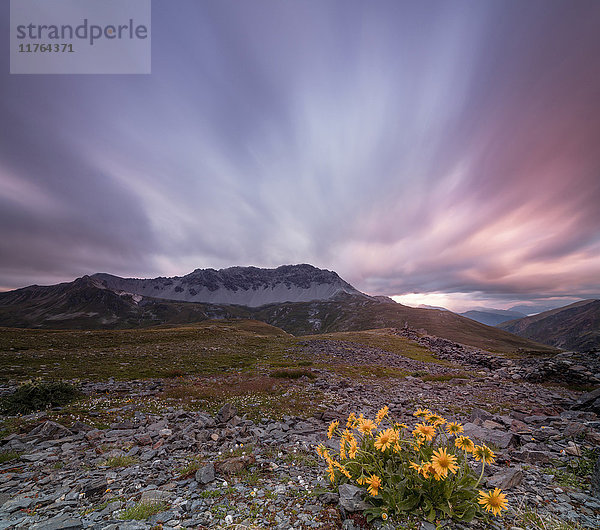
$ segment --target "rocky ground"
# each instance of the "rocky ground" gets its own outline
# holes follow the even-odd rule
[[[487,467],[486,485],[506,490],[511,508],[507,515],[492,522],[467,524],[464,528],[519,528],[518,514],[531,509],[586,528],[600,528],[600,499],[592,495],[588,468],[600,443],[599,397],[536,382],[534,362],[505,360],[446,341],[412,336],[449,364],[431,364],[351,342],[311,340],[300,343],[298,356],[326,361],[294,384],[322,398],[322,407],[314,414],[274,418],[264,409],[262,419],[239,415],[233,405],[225,402],[217,414],[166,406],[149,413],[143,404],[162,394],[170,382],[150,379],[133,382],[84,382],[83,391],[97,401],[108,400],[117,393],[124,398],[111,410],[111,424],[97,429],[85,419],[61,426],[43,412],[26,417],[27,432],[11,434],[2,440],[1,454],[14,455],[0,466],[0,528],[61,529],[90,528],[106,529],[195,528],[354,528],[366,526],[363,518],[352,513],[353,499],[330,488],[324,478],[325,465],[315,456],[314,446],[326,441],[325,432],[331,419],[345,419],[351,411],[371,416],[387,404],[396,420],[414,423],[412,412],[421,405],[463,424],[468,435],[494,446],[498,455],[497,464]],[[347,377],[327,367],[327,360],[333,364],[343,361],[345,365],[393,367],[411,374],[400,377]],[[594,366],[579,370],[577,361],[564,356],[557,359],[543,359],[538,362],[539,372],[562,362],[583,381],[594,383],[600,375]],[[435,528],[427,523],[387,524],[389,528]],[[150,503],[158,513],[141,513]],[[405,335],[415,333],[410,330],[398,330]],[[447,528],[463,528],[448,522]]]

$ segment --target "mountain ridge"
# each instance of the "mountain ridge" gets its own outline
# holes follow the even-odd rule
[[[293,302],[302,302],[331,299],[341,293],[368,297],[340,278],[337,273],[324,269],[320,269],[308,264],[298,265],[285,265],[272,269],[253,267],[231,267],[223,269],[196,269],[185,276],[163,277],[149,279],[123,278],[105,273],[94,274],[92,278],[99,280],[105,287],[117,291],[122,291],[150,297],[189,302],[235,305],[258,307],[272,303]]]
[[[563,349],[579,351],[600,351],[600,300],[593,299],[581,301],[534,315],[502,323],[497,326],[498,328],[532,340]]]
[[[555,349],[457,315],[449,311],[412,308],[399,304],[387,297],[371,297],[357,290],[333,272],[302,265],[267,270],[272,282],[266,285],[260,269],[237,268],[229,269],[225,277],[212,270],[195,272],[175,280],[164,278],[121,282],[119,277],[103,274],[82,277],[74,281],[50,286],[32,286],[0,294],[0,326],[51,329],[125,329],[199,322],[211,319],[257,319],[296,335],[409,326],[455,341],[491,351],[549,353]],[[296,298],[291,301],[278,301],[255,306],[237,304],[188,301],[146,296],[139,286],[163,296],[168,295],[178,286],[189,291],[208,278],[213,293],[241,294],[240,300],[255,300],[257,291],[263,301],[265,292],[272,296],[292,293]],[[316,292],[322,299],[314,299]],[[248,277],[253,281],[244,283]],[[301,296],[312,299],[304,301]]]

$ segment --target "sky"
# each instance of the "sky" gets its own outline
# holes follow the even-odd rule
[[[100,271],[134,277],[183,275],[197,268],[308,263],[335,271],[360,290],[416,305],[421,303],[463,310],[473,306],[561,306],[581,298],[600,298],[600,1],[460,1],[248,0],[152,0],[152,75],[10,75],[7,48],[0,59],[0,290],[35,284],[53,284]],[[0,3],[0,27],[5,35],[9,29],[9,2]]]

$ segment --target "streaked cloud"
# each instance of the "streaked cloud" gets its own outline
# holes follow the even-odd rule
[[[485,299],[500,305],[528,299],[598,296],[600,272],[600,120],[596,109],[600,87],[599,53],[600,4],[593,1],[567,2],[533,1],[517,5],[498,2],[380,2],[180,1],[176,10],[170,2],[154,0],[152,76],[9,76],[7,58],[1,58],[0,139],[0,285],[7,288],[65,280],[98,270],[133,276],[185,274],[195,268],[306,262],[335,270],[363,291],[378,294],[448,298],[448,303]],[[3,22],[8,18],[8,5],[1,7]]]

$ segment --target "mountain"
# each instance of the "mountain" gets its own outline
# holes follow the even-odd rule
[[[212,305],[178,303],[160,299],[146,298],[136,294],[112,291],[94,278],[87,275],[72,282],[49,286],[31,286],[17,290],[0,293],[0,326],[12,327],[58,329],[118,329],[144,327],[160,324],[172,324],[201,321],[211,318],[230,318],[239,316],[236,312]]]
[[[503,310],[490,308],[478,307],[466,312],[460,313],[460,315],[490,326],[495,326],[504,322],[525,317],[527,315],[517,311],[509,310]]]
[[[600,300],[585,300],[559,308],[543,312],[539,314],[502,323],[497,327],[526,338],[564,349],[583,352],[588,351],[600,351]]]
[[[264,269],[253,267],[233,267],[219,270],[211,269],[197,269],[187,275],[180,277],[146,279],[122,278],[108,274],[95,274],[92,278],[99,281],[108,289],[157,298],[190,302],[235,305],[257,307],[268,304],[287,302],[302,302],[332,299],[342,293],[360,296],[366,296],[343,280],[334,272],[317,268],[307,264],[281,266],[275,269]]]
[[[0,326],[54,329],[120,329],[197,322],[209,319],[255,319],[275,326],[296,335],[341,331],[354,331],[381,328],[399,328],[407,325],[450,340],[496,352],[553,352],[551,348],[460,316],[448,311],[412,308],[397,303],[387,297],[372,297],[360,292],[343,280],[334,272],[318,269],[309,265],[297,265],[266,269],[236,267],[220,270],[197,270],[183,277],[147,279],[126,279],[106,274],[99,274],[52,286],[32,286],[0,294]]]

